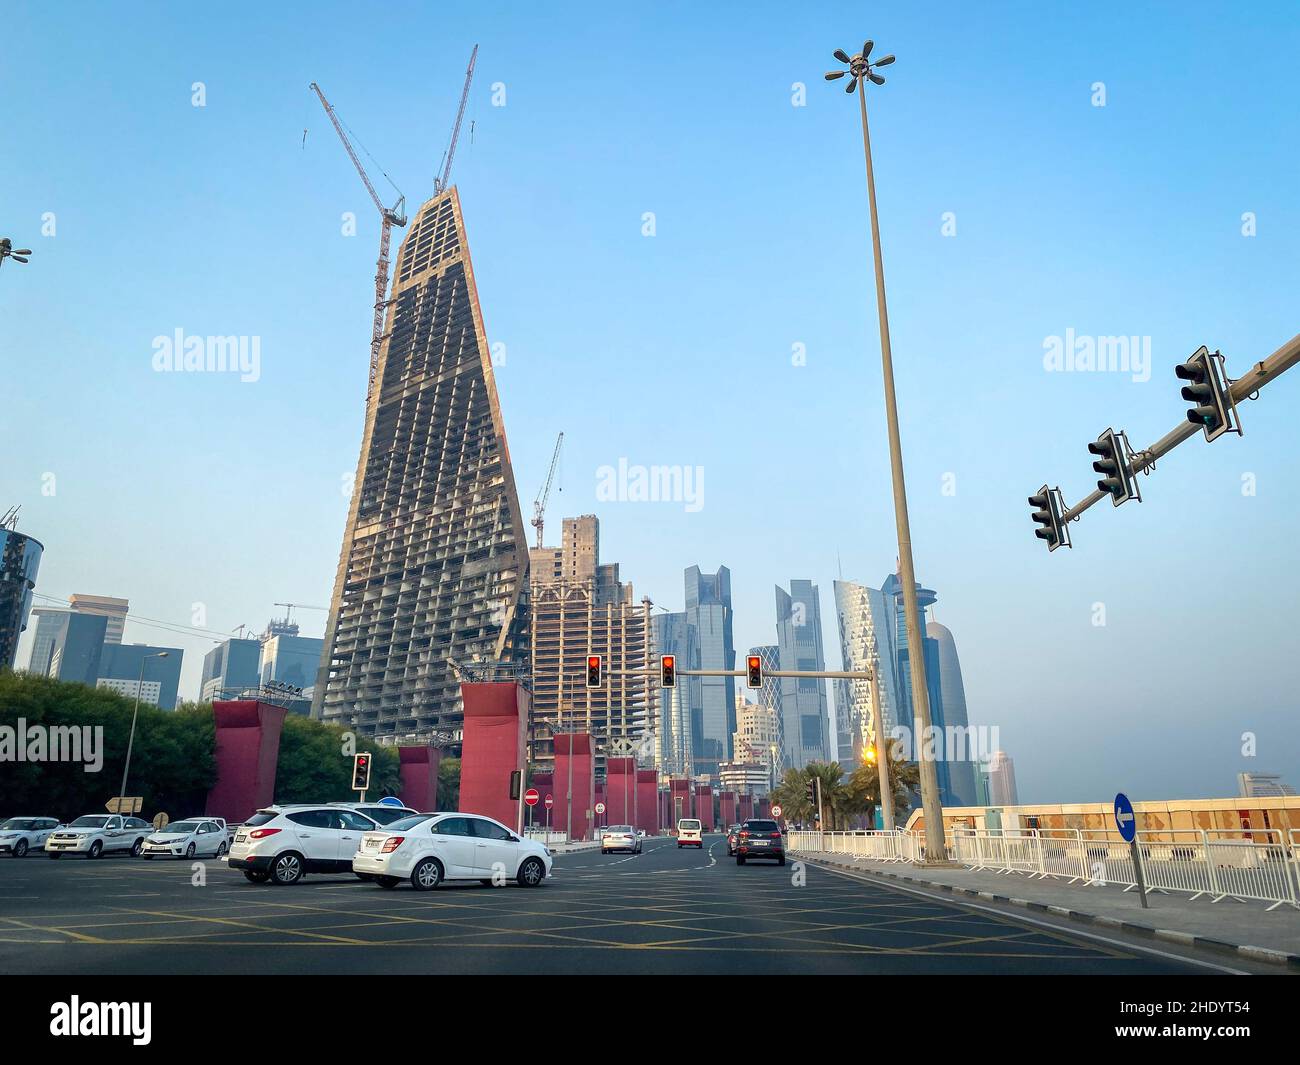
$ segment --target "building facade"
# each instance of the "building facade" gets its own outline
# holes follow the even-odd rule
[[[261,642],[256,639],[233,638],[224,641],[205,655],[201,680],[200,698],[204,701],[210,701],[247,691],[259,689],[261,681]],[[311,676],[313,684],[316,676],[314,671]],[[316,659],[319,666],[319,651]]]
[[[812,762],[823,762],[835,758],[829,739],[829,721],[826,685],[824,678],[785,677],[781,679],[781,730],[784,741],[784,763],[787,768],[801,768]],[[790,592],[776,586],[777,644],[782,670],[825,671],[818,587],[809,580],[791,580]]]
[[[107,620],[105,644],[120,644],[123,638],[125,622],[129,609],[129,601],[121,598],[75,593],[69,597],[70,608],[73,612],[105,616]]]
[[[313,685],[321,667],[324,642],[322,639],[292,635],[276,635],[261,643],[260,678],[261,684],[276,683],[306,689]]]
[[[1285,783],[1278,774],[1261,772],[1240,772],[1238,776],[1238,794],[1242,798],[1295,796],[1296,792],[1293,787]]]
[[[40,675],[49,675],[51,660],[58,634],[66,624],[65,618],[69,611],[62,608],[37,607],[32,609],[31,616],[36,621],[26,668],[28,672]]]
[[[721,565],[715,574],[704,574],[697,565],[685,570],[685,617],[690,630],[695,658],[689,668],[732,671],[736,668],[730,576],[728,568]],[[735,678],[731,676],[693,676],[680,679],[686,683],[691,716],[693,776],[716,778],[721,763],[731,759],[731,739],[735,729]]]
[[[992,753],[988,763],[987,780],[988,806],[1014,806],[1019,804],[1013,759],[1003,751],[999,750]]]
[[[691,712],[689,703],[690,695],[686,677],[678,677],[675,688],[659,690],[659,711],[656,730],[657,766],[661,776],[690,776],[693,763]],[[651,624],[654,658],[666,654],[674,655],[679,668],[686,668],[699,657],[693,641],[693,631],[688,624],[685,612],[651,614]]]
[[[900,713],[897,688],[894,613],[892,604],[881,591],[857,582],[837,580],[833,585],[843,667],[845,671],[862,672],[878,668],[879,709],[872,704],[872,683],[864,680],[840,680],[836,687],[836,711],[837,743],[841,764],[855,766],[864,747],[875,744],[875,715],[880,712],[883,732],[887,737],[901,720],[910,721],[910,709]]]
[[[32,603],[32,596],[43,551],[43,545],[38,541],[9,527],[0,526],[0,669],[12,669],[16,660],[18,641],[26,627]]]
[[[435,195],[419,210],[398,252],[375,387],[368,401],[360,454],[334,587],[312,708],[313,716],[377,736],[460,736],[464,718],[459,685],[467,668],[481,667],[511,677],[528,669],[527,620],[528,559],[525,532],[457,190],[453,186]]]

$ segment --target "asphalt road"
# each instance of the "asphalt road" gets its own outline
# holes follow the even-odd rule
[[[1247,970],[1249,965],[1076,930],[1070,926],[855,879],[813,866],[752,862],[741,868],[727,858],[722,837],[710,836],[703,850],[679,849],[672,839],[649,839],[640,856],[581,853],[557,857],[554,877],[540,888],[453,886],[422,894],[405,886],[390,892],[347,876],[310,876],[293,888],[251,884],[218,861],[201,862],[206,883],[196,886],[191,862],[108,859],[0,859],[0,970],[11,974],[362,973],[786,974],[1003,973],[1174,974]]]

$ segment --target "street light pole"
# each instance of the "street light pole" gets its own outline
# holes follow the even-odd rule
[[[137,721],[145,667],[148,659],[156,657],[168,657],[168,652],[164,651],[151,655],[146,655],[142,658],[137,686],[137,690],[128,744],[119,794],[118,814],[122,814],[122,808],[124,801]]]
[[[886,80],[872,68],[893,64],[892,54],[872,63],[869,58],[873,41],[866,41],[860,54],[850,57],[838,49],[834,58],[848,64],[851,78],[847,91],[858,89],[869,202],[886,413],[890,451],[897,533],[914,716],[920,740],[914,745],[917,751],[926,837],[926,864],[948,862],[936,766],[930,756],[927,741],[932,729],[926,672],[925,654],[916,589],[889,332],[883,266],[864,84],[869,80],[878,85]],[[846,71],[832,71],[826,75],[828,81],[843,77]]]
[[[873,657],[870,686],[874,725],[874,738],[877,755],[877,769],[882,815],[882,826],[885,831],[892,831],[894,827],[894,817],[892,787],[889,763],[889,751],[886,746],[878,676],[879,664],[878,658]]]

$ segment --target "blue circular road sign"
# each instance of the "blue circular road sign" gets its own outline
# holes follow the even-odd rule
[[[1125,842],[1132,842],[1136,834],[1136,819],[1132,803],[1124,793],[1117,793],[1114,802],[1114,819],[1120,834]]]
[[[378,804],[393,807],[402,807],[403,805],[400,799],[392,796],[386,796],[378,800]]]

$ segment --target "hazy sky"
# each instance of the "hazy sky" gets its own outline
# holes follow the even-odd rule
[[[47,545],[37,592],[128,596],[135,614],[225,634],[243,622],[261,629],[279,601],[328,604],[361,430],[378,221],[308,83],[314,79],[416,208],[431,194],[472,44],[482,47],[455,168],[468,230],[522,504],[528,515],[560,429],[566,444],[548,527],[577,512],[600,515],[604,556],[655,601],[679,610],[684,566],[732,568],[738,649],[774,639],[773,585],[804,576],[820,583],[828,658],[839,659],[831,582],[838,573],[880,585],[896,558],[860,137],[855,102],[820,76],[868,34],[900,58],[869,98],[917,571],[958,642],[972,722],[997,725],[1027,801],[1232,795],[1239,769],[1278,770],[1300,786],[1294,617],[1300,588],[1292,541],[1300,508],[1294,409],[1300,381],[1286,378],[1243,407],[1246,436],[1185,443],[1142,483],[1144,503],[1094,508],[1073,529],[1075,549],[1049,554],[1033,536],[1025,496],[1047,480],[1074,502],[1093,486],[1086,443],[1111,424],[1148,445],[1184,417],[1172,368],[1203,343],[1223,350],[1236,377],[1300,330],[1300,117],[1294,62],[1300,38],[1295,4],[991,5],[710,4],[440,4],[10,5],[1,15],[0,233],[34,249],[33,262],[0,270],[0,356],[4,368],[0,506],[23,505],[21,529]],[[258,377],[153,370],[156,336],[257,337]],[[703,469],[703,505],[599,500],[597,469],[620,464]],[[1065,336],[1134,338],[1151,359],[1125,371],[1047,371],[1044,352]],[[185,646],[184,695],[193,697],[207,641],[130,623],[126,639]],[[320,634],[325,614],[302,611],[305,633]],[[1242,757],[1242,733],[1255,734],[1258,755]]]

